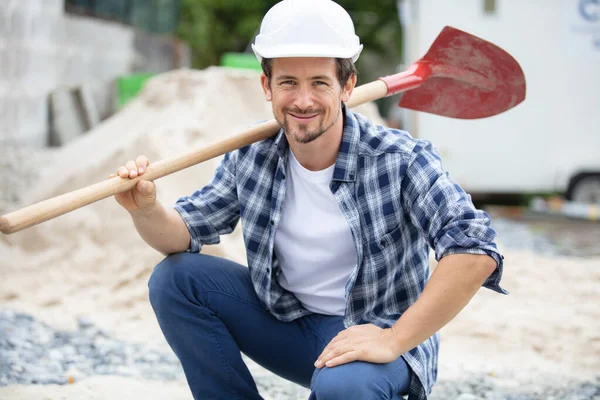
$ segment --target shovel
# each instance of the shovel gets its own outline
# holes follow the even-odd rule
[[[524,100],[526,89],[524,74],[516,60],[504,50],[495,45],[470,34],[451,27],[444,27],[426,54],[403,72],[381,78],[355,88],[347,106],[351,108],[361,104],[406,91],[399,103],[400,107],[452,118],[467,119],[476,119],[488,117],[507,111]],[[0,231],[6,234],[16,232],[59,216],[115,194],[130,190],[141,179],[152,181],[202,162],[275,135],[281,127],[274,119],[253,127],[234,136],[204,148],[161,160],[149,165],[143,176],[132,179],[125,179],[118,176],[29,206],[0,217]]]

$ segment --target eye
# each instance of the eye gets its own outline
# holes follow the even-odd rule
[[[281,85],[294,85],[295,83],[295,82],[291,80],[288,80],[280,82]]]
[[[322,81],[315,81],[315,85],[319,86],[326,85],[327,85],[327,83]]]

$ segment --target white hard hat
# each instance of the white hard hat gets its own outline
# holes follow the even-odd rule
[[[331,0],[283,0],[272,7],[263,18],[259,32],[252,47],[259,61],[263,58],[298,57],[318,57],[351,58],[353,62],[357,60],[363,47],[360,43],[359,38],[355,33],[353,22],[350,16],[343,7]]]

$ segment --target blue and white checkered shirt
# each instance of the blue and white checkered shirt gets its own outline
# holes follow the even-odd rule
[[[346,284],[345,326],[370,323],[389,328],[419,297],[430,277],[429,248],[434,249],[436,260],[454,253],[488,254],[496,260],[498,267],[483,285],[500,293],[506,293],[499,285],[504,261],[494,242],[495,234],[487,214],[475,208],[468,195],[455,183],[443,169],[437,152],[428,141],[415,139],[405,132],[376,125],[364,117],[344,107],[344,132],[330,187],[351,229],[359,260]],[[227,154],[217,169],[212,182],[190,196],[179,199],[174,207],[182,216],[191,234],[190,252],[199,252],[203,244],[219,244],[220,235],[231,233],[241,218],[248,263],[254,287],[263,306],[281,321],[290,321],[308,314],[296,297],[278,284],[277,276],[281,268],[274,252],[274,238],[280,220],[286,187],[285,174],[288,157],[288,143],[282,129],[277,135]],[[439,337],[438,332],[403,356],[413,371],[409,400],[426,399],[437,377]]]

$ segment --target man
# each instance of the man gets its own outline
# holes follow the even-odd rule
[[[261,85],[282,130],[274,137],[226,154],[209,185],[167,208],[155,200],[155,184],[141,180],[134,189],[115,198],[129,212],[140,235],[151,246],[169,256],[157,266],[149,282],[150,300],[164,335],[181,362],[195,399],[260,399],[256,385],[241,356],[241,352],[278,375],[311,389],[311,399],[399,399],[407,393],[410,399],[426,399],[436,379],[439,338],[437,332],[463,308],[482,285],[504,294],[499,285],[503,258],[497,250],[487,214],[476,209],[465,192],[449,178],[430,142],[414,139],[404,132],[376,125],[345,107],[356,83],[355,62],[362,49],[348,13],[331,0],[283,0],[266,13],[253,48],[263,67]],[[247,254],[248,268],[227,260],[199,254],[203,245],[219,243],[219,236],[232,232],[241,219]],[[149,161],[142,155],[116,171],[123,178],[142,176]],[[440,261],[432,275],[429,268],[429,247]]]

